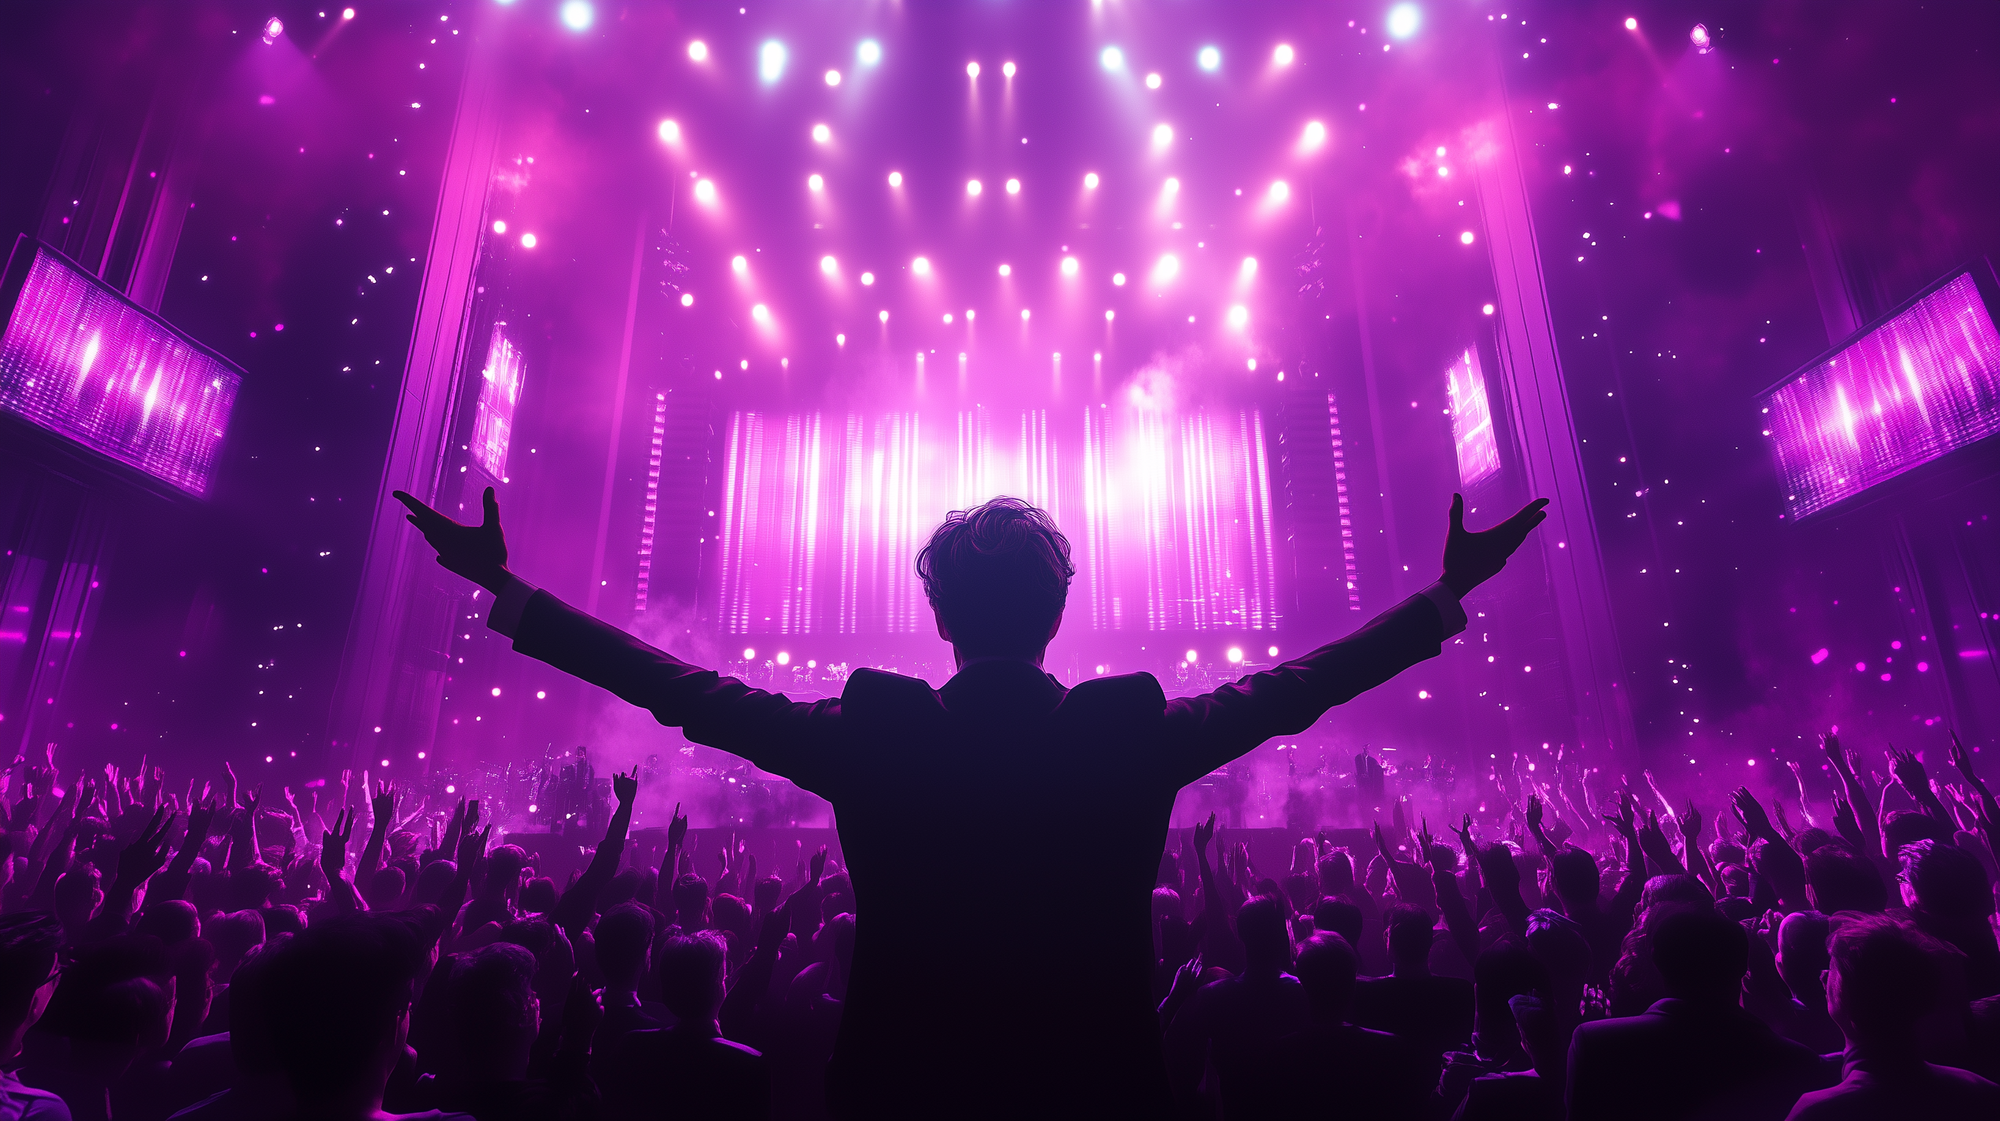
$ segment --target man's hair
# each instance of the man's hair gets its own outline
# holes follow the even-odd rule
[[[450,1021],[455,1042],[470,1067],[480,1071],[510,1052],[523,1036],[532,1036],[536,1029],[533,982],[537,967],[536,956],[520,945],[500,941],[458,959],[449,981]]]
[[[1294,969],[1312,1007],[1317,1014],[1327,1017],[1343,1016],[1349,1006],[1355,986],[1357,966],[1354,951],[1340,934],[1329,932],[1316,932],[1300,949]]]
[[[53,915],[45,911],[30,911],[0,917],[0,1019],[11,1024],[26,1015],[33,995],[49,978],[54,968],[63,934],[60,924]]]
[[[1870,916],[1841,920],[1828,941],[1829,958],[1839,977],[1839,1006],[1861,1035],[1880,1040],[1908,1033],[1935,1005],[1944,987],[1947,975],[1943,963],[1954,951],[1909,924],[1884,916]]]
[[[1290,952],[1284,914],[1278,902],[1267,896],[1252,896],[1238,908],[1236,919],[1237,934],[1244,947],[1246,956],[1251,964],[1286,964]]]
[[[1413,958],[1421,960],[1427,959],[1434,941],[1434,918],[1428,911],[1412,906],[1398,904],[1390,907],[1382,917],[1388,949],[1395,959]]]
[[[1898,810],[1889,812],[1883,819],[1882,833],[1885,852],[1893,859],[1906,846],[1925,839],[1950,842],[1952,831],[1925,812]]]
[[[1569,905],[1595,904],[1601,888],[1601,873],[1593,856],[1587,851],[1572,845],[1565,845],[1550,857],[1550,878],[1556,893]]]
[[[699,931],[689,935],[678,935],[667,939],[656,957],[655,970],[660,982],[662,1001],[681,1021],[695,1021],[713,1017],[720,1006],[722,994],[722,968],[726,958],[726,946],[721,936],[711,931]]]
[[[1805,875],[1818,911],[1828,914],[1845,911],[1879,912],[1888,906],[1887,888],[1877,867],[1838,844],[1826,844],[1812,851],[1805,859]]]
[[[276,949],[267,974],[261,978],[261,1021],[272,1038],[274,1059],[288,1077],[294,1093],[303,1100],[347,1093],[376,1059],[410,1005],[415,981],[423,963],[423,952],[407,925],[374,915],[359,915],[313,925]]]
[[[1347,942],[1350,948],[1361,936],[1364,926],[1364,916],[1356,905],[1346,900],[1328,896],[1320,899],[1311,909],[1315,931],[1337,934]]]
[[[655,928],[652,910],[637,903],[627,902],[614,907],[599,920],[595,934],[595,947],[600,968],[608,980],[624,985],[634,984],[644,967],[646,952],[653,939]]]
[[[1990,881],[1984,868],[1974,856],[1953,844],[1925,839],[1900,849],[1900,877],[1914,888],[1918,907],[1932,917],[1950,923],[1980,923],[1995,910]]]
[[[1652,931],[1652,950],[1654,962],[1671,996],[1737,999],[1748,964],[1749,942],[1741,925],[1710,908],[1690,908],[1666,915]]]
[[[953,643],[961,652],[978,656],[1031,656],[1042,652],[1064,607],[1069,583],[1075,572],[1068,541],[1047,513],[1018,499],[1002,496],[969,510],[950,512],[916,557],[916,570],[929,601]]]

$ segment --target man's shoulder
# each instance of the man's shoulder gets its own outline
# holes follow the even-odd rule
[[[936,690],[925,680],[896,673],[864,667],[853,671],[842,692],[842,712],[849,717],[875,712],[891,711],[901,714],[932,709],[943,710]]]
[[[1060,707],[1061,712],[1073,718],[1106,716],[1158,718],[1164,713],[1166,700],[1163,689],[1156,677],[1148,672],[1090,677],[1069,690]]]

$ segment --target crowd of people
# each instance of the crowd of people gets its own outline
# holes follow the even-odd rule
[[[1826,754],[1841,783],[1826,828],[1778,826],[1747,789],[1733,793],[1730,815],[1648,810],[1627,790],[1601,824],[1561,820],[1533,794],[1480,837],[1466,815],[1446,842],[1427,827],[1374,832],[1372,848],[1352,853],[1321,836],[1300,838],[1289,869],[1274,876],[1210,821],[1181,832],[1163,856],[1153,896],[1154,985],[1172,1109],[1184,1117],[1552,1118],[2000,1117],[2000,950],[1995,935],[1994,799],[1962,747],[1951,752],[1963,783],[1935,783],[1915,756],[1894,752],[1880,777],[1828,736]],[[0,1118],[477,1118],[822,1117],[857,922],[852,883],[821,851],[762,878],[745,853],[724,851],[708,877],[696,870],[678,814],[657,869],[624,860],[638,777],[616,776],[612,819],[586,870],[557,886],[464,801],[445,819],[399,818],[396,789],[362,787],[366,835],[337,787],[328,822],[311,793],[275,806],[234,782],[167,792],[159,769],[61,781],[51,766],[16,765],[5,822],[4,917],[0,917]],[[989,994],[1062,1014],[1062,980],[1040,993]],[[1023,920],[1020,938],[1063,938],[1062,924]]]

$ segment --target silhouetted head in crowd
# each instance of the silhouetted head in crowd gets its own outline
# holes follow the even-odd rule
[[[1520,1045],[1518,1032],[1509,1002],[1514,996],[1533,993],[1549,984],[1546,969],[1531,950],[1517,942],[1509,940],[1500,942],[1482,951],[1474,963],[1475,1013],[1475,1041],[1477,1052],[1490,1058],[1503,1058],[1515,1052]]]
[[[1742,926],[1711,909],[1687,908],[1666,915],[1651,931],[1653,961],[1670,996],[1684,1000],[1735,1004],[1740,1001],[1742,979],[1748,967],[1748,940]]]
[[[142,910],[134,927],[134,933],[149,935],[157,938],[169,948],[195,937],[199,931],[199,916],[193,904],[182,899],[169,899],[150,903]]]
[[[1761,839],[1752,846],[1750,856],[1751,867],[1758,877],[1774,889],[1779,898],[1796,904],[1805,901],[1806,881],[1803,870],[1794,853],[1785,851],[1779,844],[1768,839]]]
[[[1000,496],[972,509],[950,512],[918,554],[915,567],[935,614],[939,636],[952,644],[959,661],[981,657],[1029,658],[1038,661],[1059,627],[1074,569],[1068,541],[1045,512],[1018,499]]]
[[[724,992],[725,946],[720,936],[708,931],[669,937],[659,950],[655,967],[659,979],[663,1004],[688,1028],[712,1025],[720,1009]]]
[[[1265,896],[1254,896],[1240,906],[1236,914],[1237,935],[1244,948],[1247,965],[1245,976],[1255,975],[1270,976],[1283,972],[1289,963],[1290,942],[1282,909],[1277,901]]]
[[[1425,910],[1397,903],[1382,914],[1385,944],[1397,976],[1422,975],[1429,973],[1428,961],[1433,942],[1433,917]]]
[[[1825,915],[1845,911],[1879,912],[1888,906],[1888,891],[1880,872],[1873,863],[1855,854],[1837,842],[1824,844],[1811,852],[1805,859],[1806,893],[1815,910]]]
[[[1350,950],[1361,937],[1365,925],[1363,915],[1358,906],[1344,899],[1323,896],[1314,906],[1312,910],[1315,931],[1337,933],[1348,943]]]
[[[1567,1013],[1578,1008],[1588,979],[1591,965],[1591,947],[1580,926],[1574,921],[1551,909],[1543,908],[1530,912],[1526,927],[1526,942],[1547,973],[1549,983],[1541,994],[1545,1004],[1558,1020],[1575,1019]]]
[[[1350,855],[1343,850],[1336,850],[1320,860],[1317,867],[1322,896],[1342,896],[1353,889],[1353,865]]]
[[[1996,909],[1990,881],[1984,868],[1974,856],[1948,841],[1920,840],[1899,850],[1903,901],[1926,916],[1951,925],[1980,923]]]
[[[1777,969],[1797,999],[1812,1006],[1816,1001],[1823,1005],[1822,973],[1827,967],[1827,942],[1832,926],[1828,916],[1818,911],[1799,911],[1786,916],[1781,923],[1776,958]]]
[[[1567,913],[1574,915],[1581,911],[1595,911],[1601,886],[1600,871],[1594,857],[1586,850],[1566,844],[1550,858],[1550,880],[1553,891]]]
[[[1642,889],[1639,910],[1643,912],[1663,904],[1682,904],[1704,907],[1713,907],[1714,897],[1698,878],[1690,874],[1681,873],[1656,876],[1649,879]]]
[[[73,864],[56,881],[54,893],[55,912],[73,941],[91,918],[102,901],[101,878],[97,869],[87,864]]]
[[[496,896],[514,898],[521,887],[521,874],[526,862],[527,852],[518,845],[507,844],[495,847],[487,856],[488,872],[485,884],[485,892],[489,897]]]
[[[1809,826],[1799,831],[1792,841],[1793,847],[1803,857],[1830,843],[1838,843],[1838,838],[1824,829],[1814,826]]]
[[[708,917],[708,884],[699,875],[691,872],[679,876],[673,884],[671,896],[679,925],[686,929],[699,929],[706,926]],[[794,930],[801,916],[794,914]],[[792,908],[796,912],[806,908]]]
[[[1918,811],[1898,810],[1887,814],[1882,821],[1882,841],[1885,855],[1895,859],[1903,847],[1926,839],[1947,843],[1951,840],[1952,830],[1929,815]]]
[[[606,884],[597,902],[597,907],[600,913],[618,905],[637,898],[641,886],[644,881],[644,874],[640,869],[629,867],[616,873]]]
[[[255,863],[228,872],[224,910],[261,909],[270,904],[275,893],[284,885],[279,870],[267,864]]]
[[[754,888],[752,903],[757,913],[768,913],[777,907],[783,891],[783,880],[775,875],[769,875],[758,881]]]
[[[595,930],[595,943],[598,962],[609,990],[634,990],[648,969],[650,948],[655,932],[653,911],[637,903],[625,903],[613,908],[600,919]]]
[[[1356,983],[1357,964],[1354,952],[1346,940],[1337,934],[1317,933],[1300,948],[1295,965],[1295,974],[1304,989],[1315,1017],[1324,1023],[1344,1022],[1351,1006]]]
[[[305,927],[304,913],[296,906],[280,904],[264,908],[259,912],[263,918],[266,940],[273,939],[282,934],[296,934],[302,932]]]
[[[1716,871],[1725,895],[1732,897],[1747,898],[1751,892],[1749,869],[1742,864],[1733,862],[1718,865]]]
[[[58,951],[62,942],[62,925],[49,912],[33,911],[0,916],[0,1065],[11,1065],[20,1052],[23,1036],[43,1015],[59,982]]]
[[[166,948],[175,979],[173,1016],[170,1028],[171,1039],[177,1044],[183,1043],[199,1034],[199,1029],[209,1014],[213,997],[213,977],[216,960],[215,950],[204,938],[190,937]]]
[[[1746,854],[1741,844],[1735,841],[1724,839],[1719,836],[1711,844],[1709,855],[1711,863],[1716,866],[1727,864],[1743,865],[1746,859]]]
[[[305,1116],[359,1116],[380,1108],[382,1092],[405,1046],[414,984],[426,958],[408,925],[382,916],[356,915],[321,921],[272,950],[267,973],[257,980],[256,1018],[268,1033],[274,1058]],[[237,1005],[232,999],[232,1025],[240,1028]]]
[[[363,887],[362,894],[370,909],[380,911],[394,909],[400,901],[406,886],[405,874],[401,868],[392,865],[378,869]]]
[[[1851,1042],[1865,1053],[1903,1053],[1912,1050],[1918,1022],[1934,1008],[1947,982],[1946,962],[1957,953],[1909,924],[1882,916],[1869,916],[1840,921],[1829,942],[1826,996],[1828,1011]]]
[[[45,1019],[46,1027],[71,1041],[72,1051],[124,1058],[125,1063],[165,1043],[169,1037],[175,998],[175,971],[160,940],[142,935],[125,935],[106,940],[81,950],[52,997]]]
[[[420,906],[438,906],[458,873],[454,861],[439,859],[423,865],[418,873],[414,894],[414,902]]]
[[[520,900],[520,910],[529,914],[546,914],[554,910],[559,898],[553,879],[546,877],[536,877],[529,880],[522,889]]]
[[[472,1082],[517,1081],[526,1078],[530,1052],[539,1027],[540,1010],[533,986],[537,965],[535,954],[520,945],[501,941],[458,959],[449,981],[449,1017],[453,1038],[452,1049],[462,1065],[460,1076]]]

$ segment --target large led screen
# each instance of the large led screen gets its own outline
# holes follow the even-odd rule
[[[1784,481],[1789,512],[1795,518],[1812,514],[1918,465],[2000,430],[2000,335],[1970,272],[1953,278],[1831,356],[1766,393],[1762,402]]]
[[[1453,433],[1461,486],[1468,488],[1496,473],[1501,466],[1490,402],[1476,348],[1467,348],[1447,373]]]
[[[1274,539],[1263,419],[1251,410],[1168,412],[1094,407],[1073,412],[976,410],[941,416],[912,413],[865,415],[735,413],[727,429],[720,549],[719,622],[728,633],[917,633],[934,625],[912,559],[944,514],[1005,493],[1048,509],[1070,540],[1078,574],[1071,587],[1067,625],[1103,630],[1176,631],[1273,628],[1278,623]]]
[[[475,407],[474,429],[470,449],[475,463],[493,479],[504,479],[514,417],[524,378],[524,365],[521,353],[505,335],[505,324],[496,324],[493,328]]]
[[[0,342],[0,408],[193,494],[207,495],[241,378],[235,369],[142,311],[94,277],[43,245],[22,243],[33,256]]]

